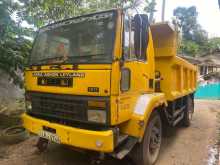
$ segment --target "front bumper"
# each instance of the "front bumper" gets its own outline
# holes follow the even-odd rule
[[[25,113],[22,117],[24,127],[29,131],[35,134],[39,134],[43,129],[43,126],[51,128],[56,130],[56,134],[60,139],[61,144],[63,144],[85,149],[93,150],[103,152],[113,152],[114,148],[114,135],[112,130],[102,131],[94,131],[76,128],[59,124],[53,123],[43,120],[32,117],[26,114]],[[96,144],[99,143],[99,145]]]

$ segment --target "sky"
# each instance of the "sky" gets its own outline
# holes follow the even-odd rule
[[[218,4],[218,0],[166,0],[165,20],[166,21],[171,21],[171,20],[173,16],[173,10],[179,6],[184,7],[196,6],[198,13],[198,21],[205,30],[207,31],[210,38],[213,37],[220,37],[220,10]],[[156,8],[157,12],[155,13],[155,17],[157,22],[161,21],[162,1],[164,0],[156,0],[157,4]],[[24,26],[27,26],[27,23],[24,22]],[[141,2],[142,1],[143,3],[143,0],[139,1]]]
[[[204,29],[208,32],[210,38],[211,37],[220,37],[220,10],[218,4],[218,0],[166,0],[166,4],[165,19],[166,21],[170,21],[173,16],[173,11],[176,7],[180,6],[183,7],[189,7],[193,5],[196,6],[198,13],[198,21]],[[155,13],[156,21],[161,21],[162,1],[163,0],[156,0],[157,4],[157,12]]]

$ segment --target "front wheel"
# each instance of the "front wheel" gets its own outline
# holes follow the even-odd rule
[[[159,155],[161,145],[162,135],[162,124],[160,116],[157,112],[153,112],[153,113],[151,116],[142,141],[141,143],[136,145],[131,154],[131,156],[133,159],[135,164],[138,165],[154,165]]]

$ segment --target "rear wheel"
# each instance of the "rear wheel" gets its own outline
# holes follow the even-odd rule
[[[191,123],[194,111],[194,107],[193,98],[190,96],[187,97],[186,108],[184,112],[184,117],[182,121],[182,125],[186,127],[189,127]]]
[[[154,111],[150,118],[148,125],[146,129],[145,134],[141,143],[136,145],[131,154],[132,154],[131,156],[133,159],[135,164],[138,165],[153,165],[156,161],[159,155],[161,145],[162,135],[162,126],[161,119],[158,113]]]

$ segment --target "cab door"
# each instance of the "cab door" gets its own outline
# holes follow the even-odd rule
[[[121,68],[121,80],[120,84],[119,107],[119,117],[121,121],[125,121],[129,119],[133,112],[137,98],[141,95],[145,93],[150,93],[154,91],[154,56],[152,40],[148,19],[147,15],[141,14],[135,12],[132,14],[124,13],[124,17],[123,23],[124,21],[123,36],[123,60]]]

